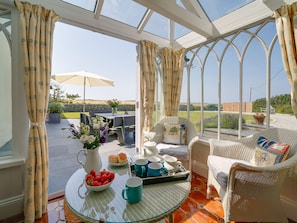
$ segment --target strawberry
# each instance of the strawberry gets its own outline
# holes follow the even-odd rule
[[[92,186],[102,186],[102,183],[97,181],[94,181]]]
[[[101,180],[101,176],[96,175],[94,179],[96,181],[100,182]]]
[[[109,180],[105,180],[102,185],[105,185],[109,183]]]
[[[86,181],[87,185],[92,186],[94,181],[93,179],[89,179]]]
[[[90,173],[91,175],[95,176],[96,175],[96,171],[95,170],[91,170]]]
[[[86,180],[93,179],[94,178],[93,175],[89,174],[86,176]]]
[[[102,174],[101,177],[101,182],[103,182],[107,180],[108,178],[107,174]]]
[[[108,177],[111,182],[115,177],[115,174],[113,172],[109,172]]]

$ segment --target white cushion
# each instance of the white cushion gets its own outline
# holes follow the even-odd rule
[[[158,143],[156,147],[159,152],[160,155],[168,154],[169,155],[177,157],[180,160],[187,160],[188,158],[188,146],[186,145],[178,145],[162,143]]]
[[[213,175],[221,186],[225,188],[227,187],[229,173],[231,166],[235,163],[242,163],[247,165],[251,165],[250,162],[245,161],[241,160],[234,159],[217,156],[213,155],[209,155],[208,158],[207,163],[209,168]]]
[[[164,143],[175,144],[180,144],[185,145],[186,143],[186,125],[184,124],[174,124],[164,123],[164,128],[163,141]]]
[[[290,150],[290,145],[288,144],[276,142],[263,136],[259,136],[256,147],[254,156],[253,157],[251,161],[251,164],[255,166],[263,166],[261,167],[271,166],[275,164],[279,163],[285,160]]]

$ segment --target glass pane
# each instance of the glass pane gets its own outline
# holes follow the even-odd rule
[[[102,10],[102,15],[127,24],[131,26],[136,27],[138,26],[143,16],[147,9],[131,0],[127,0],[123,1],[119,0],[112,0],[114,1],[107,0],[109,1],[104,1],[104,4]]]
[[[0,157],[12,155],[12,108],[11,85],[11,54],[9,44],[10,40],[8,40],[4,34],[4,31],[11,38],[10,29],[11,31],[10,23],[10,19],[11,15],[8,13],[0,16],[0,49],[0,88],[2,92],[5,92],[5,94],[0,94],[0,104],[4,106],[0,106],[0,120],[1,118],[0,127]]]
[[[293,113],[291,105],[291,90],[288,78],[283,66],[281,53],[280,50],[279,41],[276,41],[275,45],[272,51],[271,58],[271,75],[270,79],[271,83],[271,105],[277,114],[278,113],[283,113],[288,115],[293,115]],[[272,127],[275,123],[271,123]],[[293,129],[291,130],[296,130],[296,127]],[[286,128],[288,127],[284,125],[285,129]]]
[[[191,32],[191,30],[177,23],[175,23],[175,33],[174,38],[176,39],[182,37],[182,36]]]
[[[235,0],[225,0],[223,1],[219,0],[198,0],[198,1],[203,8],[206,13],[211,21],[213,21],[227,14],[232,12],[241,7],[253,1],[254,0],[239,0],[233,1]]]
[[[82,0],[84,1],[80,0],[63,0],[63,1],[71,4],[93,12],[95,11],[95,8],[97,0]]]
[[[144,30],[153,34],[157,35],[166,39],[169,39],[170,27],[170,23],[169,19],[155,12],[154,12],[151,17]],[[157,24],[159,25],[156,25]]]

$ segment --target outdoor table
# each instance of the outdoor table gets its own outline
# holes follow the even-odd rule
[[[129,173],[129,164],[121,167],[113,167],[109,165],[107,157],[102,157],[103,167],[104,168],[115,173],[115,178],[110,187],[104,191],[98,192],[88,191],[84,183],[84,177],[87,175],[83,168],[78,169],[70,178],[67,183],[65,189],[65,199],[70,210],[78,217],[84,221],[91,222],[97,222],[101,219],[104,219],[104,222],[144,222],[155,221],[163,218],[169,215],[169,222],[173,222],[173,218],[172,213],[180,207],[180,206],[185,200],[190,192],[191,184],[189,180],[183,180],[156,184],[144,185],[143,188],[142,201],[136,204],[130,204],[122,198],[122,190],[125,186],[126,180],[131,176]]]
[[[125,144],[125,140],[126,128],[131,129],[132,126],[134,128],[131,130],[135,131],[135,114],[121,114],[103,113],[94,113],[94,115],[102,117],[104,120],[105,121],[111,123],[109,124],[110,130],[114,130],[117,131],[117,134],[121,134],[121,136],[119,138],[120,143],[121,143]]]
[[[121,120],[124,120],[125,118],[130,117],[135,117],[135,114],[120,114],[104,113],[94,113],[95,116],[99,116],[104,118],[106,120],[104,121],[109,121],[111,123],[111,127],[116,127],[121,126],[123,125],[123,121],[122,122],[114,123],[114,119],[117,118],[121,118]]]

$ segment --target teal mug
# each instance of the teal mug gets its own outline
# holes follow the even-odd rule
[[[122,190],[122,195],[123,199],[127,200],[128,203],[134,204],[139,202],[143,199],[142,198],[143,180],[141,178],[137,177],[132,177],[128,179],[125,186],[125,189]]]
[[[148,166],[148,176],[151,177],[162,176],[166,176],[168,173],[167,169],[164,167],[162,163],[150,163]]]
[[[141,177],[146,177],[147,175],[148,160],[146,159],[139,159],[135,160],[134,164],[134,168],[136,176]]]

